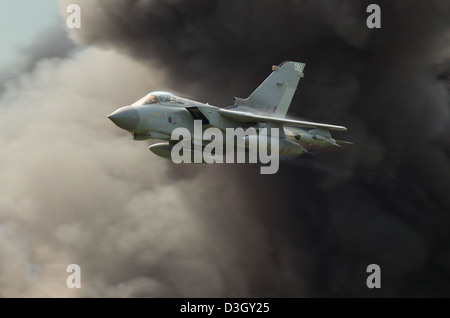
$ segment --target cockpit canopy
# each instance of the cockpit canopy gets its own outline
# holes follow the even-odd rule
[[[171,93],[165,92],[151,92],[133,104],[134,105],[147,105],[160,103],[161,104],[170,104],[174,105],[176,104],[180,104],[182,105],[187,104],[187,100],[176,96]]]

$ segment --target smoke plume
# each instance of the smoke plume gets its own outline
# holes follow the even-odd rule
[[[450,165],[449,64],[450,5],[445,1],[380,1],[382,29],[367,29],[367,1],[247,1],[167,0],[137,1],[113,0],[101,2],[79,0],[82,11],[82,28],[70,31],[70,37],[83,48],[65,47],[57,60],[44,53],[20,76],[5,82],[0,101],[0,145],[4,154],[0,159],[0,292],[2,296],[112,296],[174,297],[228,296],[239,297],[360,296],[448,296],[450,272],[449,228],[450,224]],[[277,175],[259,175],[259,167],[248,165],[175,165],[149,153],[146,142],[135,142],[101,116],[135,100],[150,90],[169,90],[219,106],[231,105],[232,96],[247,97],[270,72],[270,66],[286,60],[306,62],[306,68],[288,115],[327,123],[347,125],[349,131],[336,137],[356,142],[354,146],[338,153],[284,160]],[[65,287],[65,267],[74,262],[82,267],[82,288],[77,292]],[[366,287],[366,266],[375,263],[382,269],[382,289],[373,291]],[[63,16],[70,1],[60,1]]]

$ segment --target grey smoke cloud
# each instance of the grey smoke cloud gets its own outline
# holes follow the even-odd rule
[[[57,62],[42,55],[33,71],[8,84],[0,102],[0,145],[5,155],[0,157],[0,279],[2,296],[187,296],[447,296],[450,292],[446,282],[450,275],[449,238],[450,184],[449,143],[449,93],[445,79],[448,75],[449,4],[445,2],[378,1],[382,9],[382,30],[368,30],[365,26],[367,1],[287,1],[282,4],[274,1],[106,1],[81,1],[83,26],[69,34],[78,43],[90,48]],[[275,176],[261,176],[253,166],[175,166],[149,153],[145,143],[135,142],[97,115],[106,114],[153,89],[167,89],[223,106],[230,104],[232,96],[246,97],[270,72],[270,66],[287,59],[307,62],[306,72],[290,110],[290,115],[349,126],[350,132],[341,136],[357,144],[346,152],[284,161]],[[83,288],[72,292],[65,287],[65,266],[73,262],[82,266]],[[367,264],[378,263],[382,270],[382,290],[372,291],[365,286]],[[70,1],[60,1],[63,16]]]
[[[128,135],[120,132],[106,119],[98,116],[136,99],[151,87],[169,86],[165,70],[146,65],[111,51],[86,49],[65,60],[44,59],[37,64],[34,71],[12,80],[1,100],[1,146],[4,154],[0,160],[0,214],[0,277],[2,297],[35,297],[86,296],[90,297],[171,296],[220,296],[227,294],[245,296],[251,294],[250,271],[258,262],[270,258],[271,244],[260,223],[254,216],[241,213],[246,204],[228,201],[230,197],[238,197],[237,177],[229,177],[228,181],[217,183],[211,175],[224,175],[224,167],[189,167],[187,177],[182,169],[150,154],[145,143],[132,143]],[[82,271],[82,290],[69,290],[66,286],[66,266],[72,263],[80,264]],[[268,266],[263,272],[271,273],[274,269]],[[251,253],[252,257],[246,260],[245,255]]]
[[[306,269],[296,271],[288,287],[302,280],[309,295],[373,295],[365,288],[365,267],[371,263],[380,263],[387,282],[384,289],[375,295],[448,295],[448,289],[434,271],[448,273],[448,257],[444,257],[448,235],[438,224],[448,224],[450,173],[448,154],[449,96],[445,83],[440,78],[447,60],[449,21],[449,5],[444,1],[434,1],[425,5],[419,2],[402,1],[394,3],[381,1],[383,28],[379,30],[370,30],[365,27],[367,1],[336,1],[273,2],[237,1],[220,2],[198,1],[111,1],[87,15],[86,29],[73,35],[81,43],[103,47],[113,47],[143,61],[156,60],[166,68],[181,91],[186,81],[199,83],[195,95],[204,96],[216,104],[227,105],[230,96],[247,96],[269,72],[263,67],[289,59],[307,62],[307,73],[294,100],[291,114],[311,119],[345,124],[352,130],[344,136],[356,142],[356,146],[344,154],[309,159],[305,158],[286,164],[278,175],[267,179],[254,175],[250,168],[241,172],[241,185],[247,190],[240,200],[253,203],[246,213],[257,214],[267,233],[280,232],[295,248],[288,253],[293,265],[304,264],[308,258],[316,269],[305,278]]]
[[[65,287],[65,267],[73,262],[81,265],[85,279],[83,293],[94,296],[117,295],[134,295],[136,288],[151,290],[154,296],[163,294],[160,289],[171,295],[178,295],[182,292],[148,277],[139,268],[161,262],[165,254],[173,253],[182,256],[195,274],[201,267],[188,264],[196,256],[191,247],[194,243],[199,253],[206,248],[198,238],[202,232],[201,225],[183,204],[183,189],[190,194],[190,185],[181,183],[175,186],[166,176],[164,162],[155,158],[147,160],[145,145],[140,145],[145,156],[131,156],[136,146],[97,115],[107,113],[115,105],[120,105],[140,94],[150,82],[148,78],[157,77],[159,84],[164,80],[163,74],[147,69],[125,57],[112,53],[88,50],[59,65],[43,61],[33,74],[24,75],[16,88],[8,90],[8,98],[1,101],[7,108],[2,115],[2,135],[1,144],[5,155],[1,158],[2,199],[0,204],[2,213],[2,264],[1,268],[2,296],[49,296],[76,295]],[[36,264],[31,283],[23,272],[32,264]],[[120,272],[120,266],[137,276],[129,278]],[[98,291],[90,287],[97,284],[105,287]],[[133,82],[137,79],[147,79],[141,84]],[[107,142],[113,136],[114,142]],[[183,272],[189,273],[189,266]],[[109,279],[103,283],[104,276]],[[89,74],[89,81],[84,77]]]

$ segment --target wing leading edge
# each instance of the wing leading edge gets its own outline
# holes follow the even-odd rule
[[[251,122],[270,123],[277,124],[294,127],[307,128],[321,128],[338,131],[347,131],[347,128],[343,126],[331,125],[327,124],[304,121],[295,120],[265,116],[255,114],[246,112],[236,111],[231,110],[227,109],[219,109],[219,114],[223,117],[236,121],[241,122]]]

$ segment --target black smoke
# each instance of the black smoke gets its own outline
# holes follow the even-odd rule
[[[448,77],[450,50],[450,4],[446,1],[377,1],[381,8],[382,29],[367,29],[366,24],[368,1],[259,1],[159,0],[147,1],[113,0],[101,2],[81,1],[84,27],[71,33],[80,43],[116,50],[167,70],[173,87],[201,100],[224,106],[230,104],[233,96],[246,97],[269,74],[271,65],[290,60],[306,62],[305,73],[288,114],[312,120],[345,125],[350,131],[337,137],[355,142],[353,147],[339,153],[283,161],[278,174],[271,176],[259,176],[259,168],[250,166],[197,170],[218,183],[237,189],[230,198],[226,192],[204,199],[236,202],[230,206],[232,214],[227,214],[227,206],[204,202],[198,197],[191,203],[207,221],[210,238],[222,240],[215,235],[234,235],[242,239],[251,219],[260,225],[265,253],[258,250],[258,241],[235,241],[224,238],[242,259],[238,272],[249,288],[237,295],[257,296],[450,296],[450,262],[450,195],[450,127]],[[377,291],[366,288],[366,266],[373,263],[380,264],[382,271],[382,289]],[[190,167],[174,167],[173,178],[191,178]],[[233,296],[233,286],[228,286],[220,295]],[[244,214],[243,224],[228,218]],[[228,233],[220,230],[222,224],[233,230]],[[149,276],[159,272],[158,268],[148,269]]]

